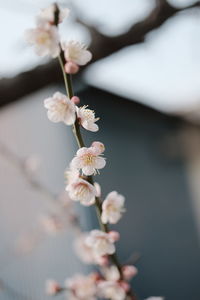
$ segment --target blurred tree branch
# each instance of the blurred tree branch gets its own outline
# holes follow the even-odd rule
[[[93,62],[112,54],[126,46],[133,45],[144,42],[147,34],[153,30],[159,28],[165,21],[182,11],[200,7],[200,1],[196,1],[194,4],[181,8],[176,8],[172,6],[165,0],[157,0],[156,5],[152,12],[143,20],[133,25],[126,33],[113,37],[109,37],[101,33],[94,27],[87,24],[79,19],[77,21],[87,27],[91,34],[92,42],[90,46],[90,49],[93,54]],[[0,80],[0,105],[4,105],[33,92],[49,84],[61,82],[62,79],[57,61],[53,61],[44,65],[39,66],[30,71],[24,72],[12,78],[5,78]]]

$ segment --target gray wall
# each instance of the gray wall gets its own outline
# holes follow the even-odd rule
[[[104,197],[110,190],[116,190],[126,196],[126,204],[127,212],[118,225],[113,227],[119,230],[121,234],[121,239],[118,243],[119,254],[121,261],[125,261],[133,252],[140,252],[141,258],[137,264],[140,273],[133,281],[133,285],[141,300],[150,295],[163,295],[169,300],[200,300],[199,280],[200,276],[198,238],[192,199],[188,185],[186,168],[184,159],[180,157],[170,158],[164,144],[165,138],[178,130],[181,125],[180,121],[161,114],[143,106],[95,89],[89,88],[79,93],[84,104],[89,104],[101,119],[99,123],[100,129],[97,133],[83,132],[88,145],[94,140],[99,140],[105,143],[106,149],[107,166],[96,179],[102,186]],[[0,180],[1,184],[0,199],[0,236],[1,240],[0,261],[0,280],[6,283],[10,287],[0,290],[0,299],[39,300],[48,299],[44,294],[44,283],[46,278],[55,278],[61,281],[75,272],[80,271],[84,268],[74,255],[72,247],[72,234],[66,231],[54,238],[47,238],[30,254],[22,258],[15,257],[12,250],[13,242],[20,233],[35,228],[38,214],[45,212],[48,207],[45,197],[32,190],[18,170],[8,161],[0,155]],[[38,176],[53,192],[57,192],[64,187],[63,180],[63,172],[76,150],[76,144],[69,128],[63,125],[55,124],[48,121],[43,106],[43,99],[52,94],[57,88],[46,89],[23,100],[2,109],[0,113],[0,140],[4,142],[19,155],[23,157],[33,153],[40,154],[43,163]],[[97,225],[93,208],[82,209],[79,205],[78,209],[82,215],[82,223],[86,230]]]

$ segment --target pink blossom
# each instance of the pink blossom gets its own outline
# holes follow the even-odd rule
[[[83,106],[81,107],[76,107],[77,116],[82,127],[86,129],[87,130],[94,132],[98,131],[99,128],[97,124],[94,123],[99,120],[99,118],[95,118],[95,113],[94,111],[87,108],[89,106]]]
[[[76,180],[80,178],[80,176],[79,171],[75,169],[67,168],[64,173],[64,178],[66,179],[66,183],[69,184],[74,183],[72,182],[78,181]]]
[[[121,195],[119,194],[115,191],[113,191],[108,194],[102,205],[102,212],[101,219],[104,224],[108,223],[115,224],[119,221],[122,216],[123,212],[125,211],[124,206],[125,198]]]
[[[77,151],[76,155],[71,162],[70,167],[73,168],[78,169],[78,170],[82,169],[82,172],[87,176],[89,176],[93,174],[96,174],[98,169],[100,169],[104,168],[106,163],[105,158],[102,157],[98,155],[98,150],[96,147],[92,147],[86,148],[87,147],[82,147]]]
[[[118,269],[115,265],[111,265],[110,267],[103,268],[103,273],[104,277],[106,280],[107,281],[118,281],[120,278],[120,274]]]
[[[67,62],[72,62],[78,65],[84,65],[88,63],[92,58],[92,55],[90,51],[88,51],[86,46],[76,41],[70,41],[62,44],[62,50],[63,48],[65,58]]]
[[[93,147],[96,149],[96,153],[99,155],[103,153],[105,151],[105,147],[104,144],[98,141],[94,141],[91,145],[91,147]]]
[[[49,279],[49,280],[46,281],[46,294],[52,296],[53,296],[59,293],[62,289],[60,285],[54,280]]]
[[[84,263],[91,264],[96,263],[94,253],[93,248],[87,245],[86,240],[89,235],[88,233],[83,233],[75,240],[74,247],[75,251],[78,256]]]
[[[94,204],[97,193],[95,187],[87,181],[81,178],[79,178],[75,181],[74,181],[66,186],[66,190],[69,194],[69,196],[72,200],[76,201],[80,201],[80,203],[86,206],[90,206],[90,205]]]
[[[67,125],[72,125],[75,121],[75,106],[73,102],[71,102],[69,98],[63,94],[59,92],[56,92],[53,96],[44,100],[44,107],[48,110],[47,115],[49,119],[53,122],[57,123],[58,122],[63,122]]]
[[[101,195],[101,186],[98,184],[100,183],[94,182],[94,185],[97,193],[97,197],[100,197]]]
[[[92,273],[86,276],[84,275],[78,274],[73,277],[66,280],[66,286],[68,290],[69,288],[69,295],[68,299],[71,300],[96,300],[96,274],[94,273]]]
[[[40,217],[40,222],[42,225],[45,231],[50,234],[55,234],[63,229],[64,224],[62,222],[60,218],[56,215],[44,215]]]
[[[130,284],[124,281],[120,281],[120,283],[119,283],[122,288],[123,288],[126,293],[130,290]]]
[[[122,269],[123,277],[125,280],[129,280],[133,277],[137,275],[138,271],[138,270],[135,266],[131,265],[126,265],[125,267],[124,265]]]
[[[94,250],[95,256],[99,256],[100,257],[106,255],[110,255],[114,253],[115,251],[115,247],[113,239],[111,238],[109,234],[99,230],[92,230],[86,240],[86,244]]]
[[[122,286],[121,286],[119,282],[111,281],[100,281],[98,284],[98,293],[99,297],[100,297],[112,300],[125,300],[126,298],[126,292]]]
[[[84,263],[91,264],[97,264],[103,266],[107,265],[108,261],[108,257],[106,256],[102,256],[100,257],[96,255],[94,250],[93,247],[89,246],[86,241],[89,235],[89,233],[83,233],[75,240],[74,247],[75,251],[77,255]]]
[[[43,9],[39,12],[38,16],[37,16],[39,20],[41,20],[51,23],[49,24],[54,24],[54,18],[55,10],[56,8],[54,4],[51,4],[51,5]],[[64,19],[64,18],[68,16],[70,11],[69,10],[68,8],[63,8],[59,7],[59,23],[61,23]]]
[[[58,33],[57,28],[56,26],[53,26],[48,23],[40,22],[36,28],[27,30],[25,34],[26,41],[35,46],[35,51],[37,55],[42,56],[50,55],[54,58],[58,56],[60,52],[59,41],[59,37]]]
[[[115,231],[111,231],[109,232],[108,233],[109,237],[111,238],[113,242],[115,242],[119,240],[120,239],[120,235],[119,232]]]

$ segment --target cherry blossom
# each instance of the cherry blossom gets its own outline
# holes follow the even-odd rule
[[[32,29],[26,30],[25,35],[26,41],[35,46],[35,51],[37,55],[42,56],[50,55],[54,58],[58,56],[60,52],[59,41],[59,36],[58,32],[57,27],[44,22],[40,21],[37,27]]]
[[[76,107],[77,116],[79,120],[79,122],[83,128],[90,131],[95,132],[99,130],[99,128],[97,124],[94,123],[99,120],[99,118],[95,118],[95,113],[94,111],[87,108],[89,106],[83,106],[81,107]]]
[[[49,279],[49,280],[46,281],[46,294],[52,296],[53,296],[59,293],[62,289],[60,285],[54,280]]]
[[[123,277],[125,280],[129,280],[133,277],[137,275],[138,271],[138,270],[135,266],[131,265],[125,265],[127,266],[123,266],[122,271]]]
[[[105,151],[105,147],[104,144],[98,141],[95,141],[90,145],[96,149],[96,153],[99,155],[103,153]]]
[[[75,157],[72,160],[70,166],[72,168],[78,169],[78,170],[82,169],[82,172],[87,176],[89,176],[93,174],[96,174],[98,169],[100,169],[104,168],[106,163],[105,158],[99,156],[99,152],[98,148],[92,146],[92,147],[87,148],[85,147],[80,148],[77,152]]]
[[[62,43],[62,50],[63,48],[65,58],[67,62],[72,62],[76,64],[81,66],[86,64],[92,59],[92,55],[90,51],[87,50],[87,47],[79,42],[75,41],[70,41]]]
[[[92,230],[86,240],[86,244],[93,249],[94,252],[96,256],[100,256],[109,255],[113,254],[115,251],[115,247],[113,238],[107,233],[104,232],[99,230]]]
[[[69,168],[68,167],[64,173],[64,177],[65,177],[67,183],[70,184],[73,182],[78,181],[76,180],[80,178],[80,174],[78,170]]]
[[[62,230],[64,226],[61,219],[56,215],[50,214],[52,215],[44,215],[40,217],[40,222],[42,225],[45,231],[50,234],[55,234]]]
[[[73,300],[96,300],[96,274],[94,273],[92,273],[88,275],[87,276],[79,274],[78,274],[73,277],[66,280],[65,285],[66,283],[66,288],[69,289],[69,297],[66,299]]]
[[[112,300],[125,300],[126,298],[126,291],[124,290],[123,286],[121,286],[119,282],[109,281],[100,281],[98,284],[98,293],[99,297],[101,297]]]
[[[71,102],[69,98],[63,94],[59,92],[55,92],[53,96],[44,100],[44,107],[48,110],[47,115],[50,121],[55,122],[55,123],[59,122],[63,122],[67,125],[72,125],[75,121],[75,106],[73,102]]]
[[[100,183],[94,182],[94,185],[97,193],[97,197],[100,197],[101,195],[101,186],[98,184]]]
[[[45,21],[51,23],[49,24],[54,24],[54,20],[55,8],[56,10],[55,4],[51,4],[51,5],[41,10],[38,15],[38,19],[41,19]],[[59,7],[59,23],[61,23],[64,19],[64,18],[68,16],[70,11],[69,10],[68,8],[63,8]]]
[[[113,241],[114,242],[118,241],[120,239],[120,235],[119,232],[115,231],[109,231],[109,233],[108,233],[110,237]]]
[[[83,262],[87,264],[95,264],[99,265],[104,266],[108,264],[108,257],[106,256],[100,256],[96,255],[96,254],[93,247],[89,246],[87,243],[87,239],[89,235],[89,233],[83,233],[75,240],[74,244],[74,248],[77,255],[81,260]]]
[[[113,191],[108,194],[102,205],[102,212],[101,219],[104,224],[108,223],[115,224],[119,221],[122,216],[122,213],[125,211],[124,206],[125,198],[121,195],[119,194],[115,191]]]
[[[81,201],[79,202],[86,206],[90,206],[90,205],[94,204],[95,200],[95,196],[97,196],[97,193],[95,187],[87,181],[81,178],[79,178],[75,181],[74,181],[66,186],[66,190],[69,194],[69,196],[72,200],[77,201]]]
[[[96,263],[94,253],[93,248],[87,245],[86,240],[89,235],[89,233],[83,233],[77,238],[76,239],[74,243],[74,248],[76,253],[81,260],[81,261],[85,263],[90,264]]]
[[[120,278],[120,274],[118,268],[114,265],[109,266],[111,267],[107,267],[103,269],[103,273],[104,277],[106,280],[107,281],[118,281]]]

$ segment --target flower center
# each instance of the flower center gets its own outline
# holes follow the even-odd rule
[[[90,166],[94,164],[95,156],[91,154],[86,154],[88,155],[85,155],[82,157],[84,165],[90,165]]]
[[[94,112],[92,110],[88,109],[84,109],[84,118],[88,120],[89,121],[95,120],[94,119]]]
[[[107,210],[109,213],[113,213],[118,212],[118,211],[117,207],[113,204],[112,203],[108,205],[107,206]]]
[[[52,105],[52,110],[59,114],[67,113],[65,112],[67,111],[69,107],[67,103],[65,101],[61,101],[57,103],[54,103],[53,107]]]
[[[48,32],[42,32],[38,35],[37,39],[37,43],[42,45],[47,44],[45,43],[49,41],[49,36]]]
[[[76,196],[81,197],[82,197],[86,194],[88,193],[88,186],[86,184],[82,183],[80,184],[79,184],[76,190]]]

